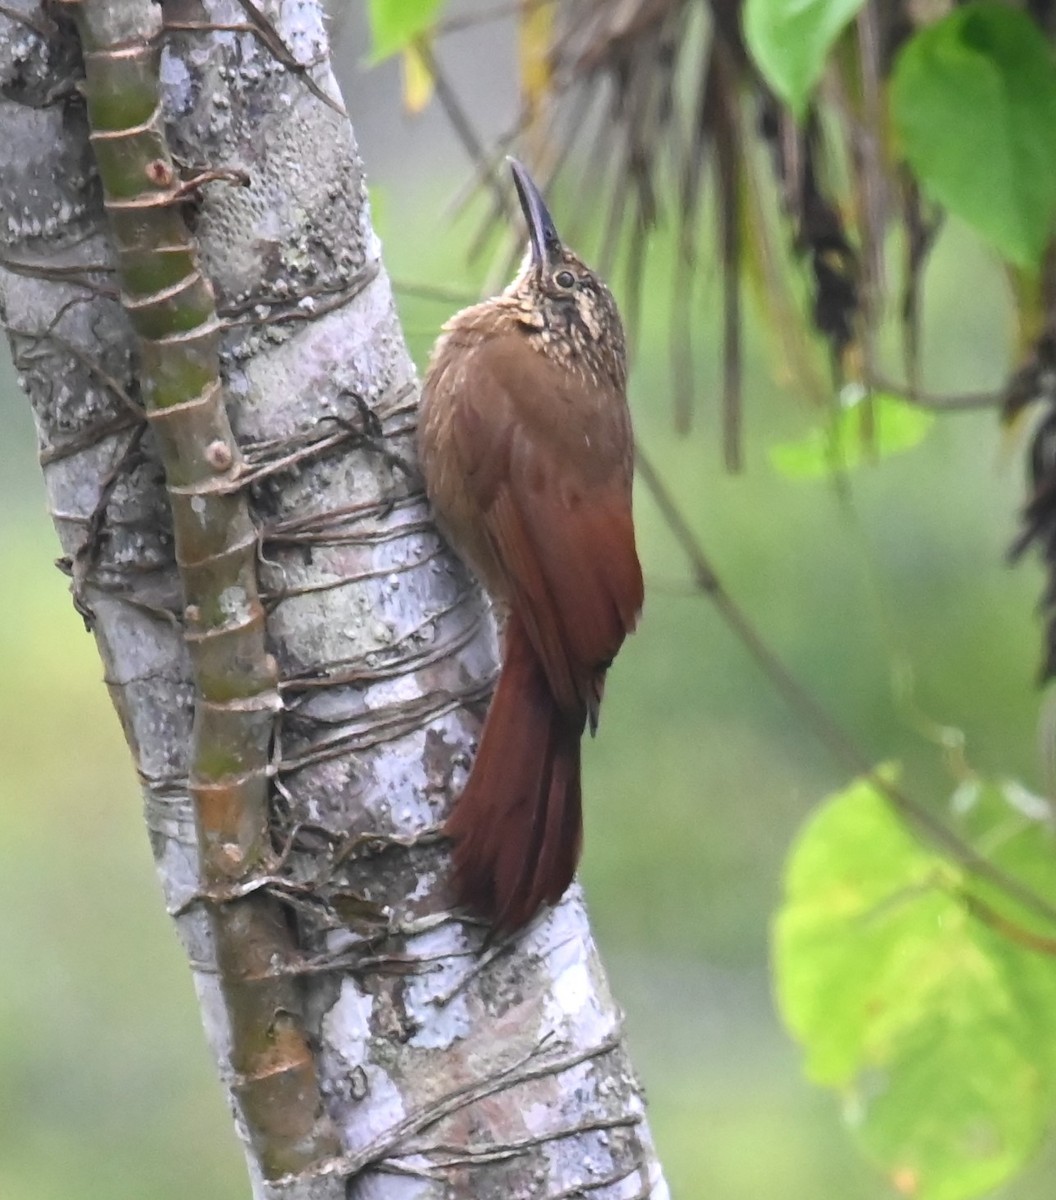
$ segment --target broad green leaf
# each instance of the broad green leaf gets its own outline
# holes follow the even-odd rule
[[[1052,231],[1056,202],[1056,73],[1050,48],[1039,29],[1025,13],[1010,6],[986,0],[961,7],[939,22],[919,31],[900,53],[893,72],[890,97],[892,118],[903,152],[926,192],[968,223],[1008,261],[1025,268],[1036,268]]]
[[[922,441],[934,422],[934,414],[888,393],[866,393],[860,386],[845,387],[838,414],[826,427],[813,429],[802,439],[769,447],[769,458],[778,472],[794,480],[813,480],[827,478],[835,471],[853,469],[867,462],[911,449]]]
[[[801,118],[811,93],[821,74],[827,54],[838,36],[863,5],[864,0],[745,0],[744,27],[747,45],[756,64],[772,88],[792,109]]]
[[[917,842],[873,783],[860,780],[825,802],[800,834],[787,867],[786,897],[774,924],[774,960],[778,1000],[785,1021],[806,1049],[808,1074],[843,1096],[847,1121],[865,1150],[899,1189],[922,1200],[961,1200],[991,1189],[1019,1169],[1044,1132],[1056,1099],[1056,960],[1022,948],[991,929],[961,903],[961,871]]]
[[[443,6],[444,0],[369,0],[368,11],[372,42],[370,61],[376,63],[404,49],[418,36],[428,31],[435,23]]]

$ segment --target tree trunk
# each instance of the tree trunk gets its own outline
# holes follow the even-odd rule
[[[517,938],[486,945],[484,928],[449,909],[440,821],[463,780],[494,671],[493,629],[483,599],[433,530],[412,460],[417,387],[370,222],[361,163],[329,69],[320,5],[313,2],[67,0],[55,7],[13,0],[0,9],[0,203],[4,219],[0,302],[20,380],[33,405],[48,496],[78,606],[96,637],[111,694],[143,782],[149,834],[163,889],[196,980],[205,1028],[232,1101],[257,1197],[589,1197],[604,1200],[667,1196],[612,1001],[576,889]]]

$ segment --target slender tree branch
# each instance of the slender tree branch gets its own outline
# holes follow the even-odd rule
[[[1047,936],[1026,928],[1008,918],[977,896],[962,889],[956,896],[970,914],[1002,937],[1026,949],[1051,957],[1056,957],[1056,937]]]
[[[866,385],[872,390],[887,392],[900,397],[917,406],[938,411],[968,411],[998,408],[1002,405],[1004,398],[1001,392],[935,393],[924,392],[907,384],[903,384],[873,372]]]
[[[1056,907],[982,855],[930,811],[878,773],[874,765],[809,690],[803,686],[770,647],[724,587],[693,530],[647,455],[638,447],[636,458],[639,476],[648,489],[664,521],[687,558],[697,590],[708,598],[781,696],[843,767],[866,778],[908,822],[941,850],[978,877],[990,881],[1029,910],[1056,925]]]
[[[482,7],[478,6],[474,11],[443,18],[436,23],[435,34],[442,35],[459,32],[488,23],[520,16],[554,4],[558,0],[503,0],[503,2]]]

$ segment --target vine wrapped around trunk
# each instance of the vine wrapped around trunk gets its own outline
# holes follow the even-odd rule
[[[195,691],[188,782],[196,822],[202,889],[229,1028],[230,1085],[266,1178],[277,1178],[319,1164],[338,1152],[339,1142],[324,1109],[295,979],[270,972],[271,963],[292,961],[296,947],[280,901],[262,892],[228,900],[228,885],[245,881],[268,865],[268,767],[273,724],[281,705],[276,661],[265,647],[265,613],[258,594],[256,567],[257,536],[239,477],[243,466],[224,405],[219,362],[220,325],[210,284],[201,271],[183,212],[190,184],[180,180],[167,145],[160,100],[161,14],[157,7],[62,0],[75,19],[81,43],[88,122],[112,236],[123,305],[134,333],[140,395],[165,476],[177,563],[185,604],[182,614]]]
[[[361,166],[332,82],[318,3],[168,2],[161,9],[147,0],[67,0],[83,39],[87,118],[76,88],[77,41],[28,0],[0,10],[0,76],[8,141],[0,147],[0,200],[7,220],[0,297],[21,379],[33,403],[51,506],[82,610],[90,614],[108,682],[145,787],[148,826],[162,884],[196,977],[207,1032],[233,1099],[258,1198],[574,1196],[611,1200],[666,1196],[613,1005],[576,890],[521,938],[482,949],[484,931],[448,908],[446,851],[435,834],[463,778],[494,669],[493,640],[482,599],[435,533],[412,466],[416,387],[369,219]],[[98,161],[110,223],[96,192],[91,146]]]

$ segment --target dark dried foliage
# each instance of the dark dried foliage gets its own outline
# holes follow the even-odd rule
[[[741,463],[742,286],[753,269],[775,312],[804,308],[795,293],[806,292],[805,316],[828,350],[834,380],[861,376],[879,303],[865,292],[878,284],[878,271],[863,263],[863,250],[877,261],[887,228],[897,218],[906,225],[907,345],[915,346],[917,282],[932,240],[918,235],[923,222],[908,223],[902,190],[877,154],[866,154],[861,143],[867,105],[865,79],[882,80],[910,27],[900,5],[872,3],[847,40],[853,49],[831,90],[840,121],[824,126],[812,110],[800,126],[771,92],[749,58],[741,32],[741,0],[555,0],[549,113],[543,129],[535,129],[533,165],[543,186],[550,187],[573,159],[584,200],[578,217],[590,219],[601,273],[619,278],[632,337],[638,323],[650,236],[669,219],[678,242],[669,300],[674,425],[683,433],[689,431],[702,387],[694,364],[703,288],[713,262],[720,268],[723,452],[729,468]],[[481,179],[491,180],[498,157],[524,130],[527,112],[491,156],[467,141]],[[498,199],[487,218],[485,234],[505,213]],[[762,198],[777,191],[777,211],[770,214]],[[827,399],[832,387],[813,388],[817,399]]]
[[[598,237],[594,252],[603,275],[616,276],[633,337],[639,318],[650,238],[666,220],[678,239],[668,304],[674,427],[688,433],[703,390],[693,351],[710,340],[721,345],[724,459],[735,470],[742,461],[742,285],[754,277],[765,312],[779,333],[789,365],[814,401],[831,406],[834,389],[848,381],[891,388],[874,352],[875,331],[891,298],[901,330],[903,394],[921,403],[952,409],[978,405],[978,398],[929,397],[918,387],[922,279],[943,218],[902,164],[891,160],[883,90],[899,51],[928,12],[909,0],[868,0],[831,55],[815,104],[799,122],[766,85],[747,53],[742,34],[743,0],[524,0],[522,10],[540,3],[553,10],[552,81],[545,122],[527,112],[493,152],[471,145],[479,179],[493,185],[500,156],[534,122],[526,153],[545,189],[563,174],[575,176],[582,193],[579,218]],[[1012,557],[1034,543],[1044,554],[1051,580],[1043,602],[1050,622],[1043,678],[1056,676],[1056,290],[1049,270],[1035,325],[1040,330],[1005,391],[1008,418],[1036,400],[1046,407],[1035,429],[1029,461],[1033,491]],[[701,297],[717,263],[723,304],[720,331],[703,328]],[[1046,34],[1056,40],[1056,0],[1027,0],[1026,9]],[[828,381],[789,317],[796,313],[826,351]],[[506,210],[498,196],[478,244]]]
[[[1028,468],[1031,491],[1023,510],[1021,531],[1010,550],[1010,558],[1015,562],[1031,545],[1038,549],[1045,564],[1048,580],[1040,603],[1046,622],[1044,654],[1039,681],[1046,682],[1056,676],[1056,259],[1051,252],[1042,279],[1040,310],[1045,314],[1041,331],[1018,370],[1012,376],[1005,391],[1003,417],[1009,425],[1023,418],[1029,410],[1040,410],[1030,441]]]

